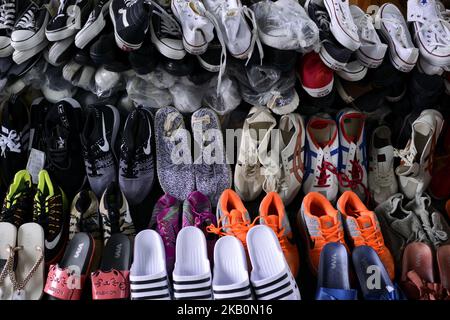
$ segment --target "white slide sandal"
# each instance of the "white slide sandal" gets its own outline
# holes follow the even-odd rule
[[[13,249],[15,248],[17,235],[17,229],[13,224],[5,222],[1,222],[0,225],[0,300],[11,300],[13,292],[13,286],[11,281],[9,272],[13,268],[14,262],[14,253]]]
[[[181,229],[177,236],[176,245],[176,258],[175,267],[173,273],[174,298],[178,300],[212,300],[211,281],[211,273],[210,264],[207,255],[207,251],[206,240],[203,232],[197,227],[189,226]]]
[[[136,235],[134,245],[134,260],[130,270],[130,278],[131,300],[171,300],[169,288],[169,283],[166,268],[164,245],[161,236],[153,230],[143,230]]]
[[[243,245],[236,237],[230,236],[226,236],[219,239],[216,243],[214,251],[214,267],[213,290],[215,300],[252,300],[251,288],[247,264],[247,260]]]
[[[298,287],[292,275],[281,248],[277,237],[272,229],[264,225],[259,225],[251,228],[247,234],[247,243],[250,259],[252,264],[251,281],[257,300],[300,300],[301,298]]]
[[[19,227],[17,238],[17,245],[18,259],[15,275],[13,300],[41,300],[43,293],[45,272],[44,259],[44,230],[38,223],[25,223]]]

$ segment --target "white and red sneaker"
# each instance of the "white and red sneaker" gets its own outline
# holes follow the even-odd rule
[[[314,52],[310,52],[302,57],[299,69],[298,70],[298,75],[303,88],[311,97],[317,98],[325,96],[331,93],[333,88],[334,78],[334,74],[333,70],[326,66],[323,62],[318,53]]]

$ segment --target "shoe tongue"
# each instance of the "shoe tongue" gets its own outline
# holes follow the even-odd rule
[[[370,216],[366,215],[362,215],[356,219],[360,228],[362,229],[366,229],[369,228],[373,226],[373,222]]]
[[[244,218],[244,214],[238,210],[237,209],[233,209],[230,213],[230,224],[237,224],[246,222]]]
[[[276,215],[270,215],[266,216],[265,220],[267,224],[274,225],[278,229],[280,228],[279,223],[279,217]]]
[[[321,222],[321,227],[324,229],[328,229],[332,228],[335,224],[334,218],[328,215],[324,215],[319,218],[320,224]]]

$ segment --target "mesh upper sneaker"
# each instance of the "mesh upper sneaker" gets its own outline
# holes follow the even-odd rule
[[[328,95],[332,92],[334,81],[334,74],[333,70],[328,67],[324,63],[320,57],[316,52],[311,52],[306,54],[302,57],[300,62],[300,66],[298,70],[298,74],[303,88],[309,95],[315,98],[323,97]]]
[[[72,199],[82,186],[85,180],[86,174],[82,155],[82,151],[79,133],[81,130],[82,121],[81,106],[75,99],[67,98],[50,107],[44,122],[44,139],[46,143],[45,154],[46,152],[46,168],[50,175],[53,181],[63,189],[68,197]]]
[[[349,109],[341,111],[338,115],[339,137],[340,146],[339,159],[339,170],[341,177],[339,187],[340,191],[352,190],[356,192],[358,196],[362,199],[368,200],[369,195],[367,185],[367,163],[365,125],[365,115],[358,111]]]
[[[86,120],[81,135],[81,141],[83,149],[83,154],[88,180],[92,190],[100,198],[106,188],[112,181],[116,181],[117,172],[115,151],[114,150],[120,122],[118,109],[110,105],[98,105],[93,105],[86,109]]]
[[[379,26],[379,31],[381,35],[388,44],[389,50],[389,56],[392,63],[399,71],[406,72],[410,72],[415,66],[419,56],[419,52],[413,43],[405,20],[402,13],[394,4],[386,3],[380,7],[375,18],[376,25]]]
[[[1,112],[0,152],[0,173],[2,186],[6,187],[11,183],[16,172],[25,168],[27,163],[27,158],[29,139],[29,119],[28,108],[25,103],[20,97],[13,96],[4,103]]]
[[[277,236],[284,254],[286,260],[294,277],[296,277],[299,269],[300,260],[297,246],[294,240],[291,228],[283,202],[280,196],[275,192],[269,192],[263,199],[260,204],[259,211],[260,219],[260,223],[271,227]]]
[[[75,40],[75,44],[78,48],[82,49],[88,45],[106,26],[106,20],[109,14],[109,7],[112,0],[98,0],[82,29],[76,34]]]
[[[11,34],[14,28],[15,22],[16,24],[16,19],[21,13],[27,4],[24,0],[2,0],[0,4],[0,57],[7,57],[11,55],[14,51],[14,49],[11,45]]]
[[[30,50],[37,46],[43,42],[46,42],[45,32],[45,28],[47,25],[50,18],[49,12],[45,6],[50,2],[47,0],[42,0],[40,1],[32,1],[23,13],[18,19],[14,27],[14,29],[11,35],[11,45],[15,50],[22,51]]]
[[[135,235],[135,228],[131,216],[127,200],[116,182],[111,182],[102,195],[99,206],[99,211],[103,228],[103,238],[105,245],[112,234],[121,233],[131,237]]]
[[[214,27],[210,20],[205,15],[206,8],[205,10],[203,3],[198,0],[173,0],[171,3],[171,8],[173,13],[180,23],[183,31],[183,44],[186,51],[191,54],[198,55],[203,54],[206,50],[208,46],[208,43],[212,41],[214,37],[214,33],[213,31]]]
[[[69,241],[74,237],[76,233],[82,232],[86,232],[91,234],[94,239],[101,239],[102,235],[100,231],[99,206],[99,202],[97,198],[93,192],[89,190],[82,190],[73,199],[70,211],[70,218]]]
[[[319,29],[319,35],[322,45],[319,54],[324,63],[329,67],[335,70],[344,68],[351,55],[352,51],[346,48],[339,43],[333,35],[330,29],[330,17],[323,4],[323,1],[319,0],[310,0],[305,3],[305,8],[310,18],[315,22]]]
[[[259,107],[254,106],[250,111],[244,123],[242,133],[241,144],[239,149],[238,160],[235,168],[234,179],[234,183],[236,191],[244,201],[250,201],[255,199],[261,193],[264,180],[263,168],[259,160],[259,154],[266,154],[272,130],[276,126],[276,121],[267,108]]]
[[[175,250],[176,238],[180,228],[181,202],[175,198],[165,193],[157,202],[154,207],[152,214],[152,219],[156,225],[151,224],[162,237],[165,250],[166,265],[169,275],[173,270],[175,262]]]
[[[191,124],[194,140],[199,151],[199,156],[194,162],[196,189],[210,198],[212,203],[216,203],[224,190],[230,188],[232,184],[232,171],[226,160],[224,141],[220,125],[220,121],[215,112],[208,108],[202,108],[193,113],[191,119]]]
[[[137,108],[130,113],[126,121],[122,136],[122,142],[120,150],[119,173],[119,184],[130,204],[136,205],[141,203],[149,193],[152,188],[154,180],[154,164],[151,140],[152,140],[152,118],[150,112],[141,108]]]
[[[382,63],[387,50],[387,44],[382,43],[373,23],[373,19],[365,13],[362,9],[355,5],[351,5],[350,9],[354,22],[358,28],[358,33],[361,43],[361,45],[356,52],[359,61],[365,66],[371,68],[376,68]]]
[[[214,260],[214,247],[217,239],[217,235],[207,232],[207,227],[212,224],[217,226],[217,221],[216,217],[213,213],[211,203],[207,196],[198,191],[193,191],[183,203],[182,222],[182,227],[190,226],[194,226],[201,229],[204,232],[206,239],[208,254],[208,258],[212,264]]]
[[[394,149],[391,140],[391,131],[388,127],[383,125],[375,129],[372,134],[370,147],[368,180],[369,188],[372,198],[377,205],[383,202],[398,191],[398,185],[394,170]]]
[[[319,263],[320,254],[324,245],[330,242],[339,242],[345,245],[344,238],[344,231],[340,214],[324,196],[317,192],[310,192],[304,197],[300,211],[298,215],[298,223],[302,228],[301,230],[306,240],[308,251],[310,268],[314,275],[317,275]]]
[[[148,29],[151,12],[151,6],[145,3],[144,0],[112,0],[110,7],[110,15],[113,23],[116,42],[119,48],[125,51],[130,51],[139,49],[144,41],[145,35]]]
[[[353,246],[354,247],[365,245],[372,247],[377,253],[384,265],[391,279],[394,279],[395,271],[393,258],[388,248],[386,247],[379,223],[375,213],[367,209],[367,208],[355,193],[351,191],[345,191],[340,197],[337,202],[337,207],[344,221],[345,226]]]
[[[443,118],[439,111],[428,109],[423,111],[417,119],[412,123],[412,132],[411,137],[404,149],[397,151],[395,155],[401,158],[400,164],[395,171],[399,178],[400,189],[409,199],[413,199],[417,195],[421,195],[428,187],[430,183],[433,164],[433,155],[437,141],[443,126]]]
[[[352,51],[357,50],[361,44],[358,33],[358,29],[354,22],[349,6],[349,0],[323,0],[324,5],[327,10],[329,14],[331,23],[330,25],[330,29],[333,34],[338,41],[345,47]]]
[[[156,158],[157,156],[157,173],[160,184],[164,192],[169,194],[180,200],[185,200],[189,194],[195,190],[195,174],[192,161],[189,132],[185,128],[183,116],[173,107],[166,107],[157,111],[155,118]]]
[[[336,174],[336,169],[338,165],[339,149],[339,143],[338,132],[336,122],[328,115],[324,114],[320,114],[310,118],[306,128],[305,157],[305,175],[303,181],[303,190],[305,194],[314,191],[318,192],[324,195],[329,201],[335,201],[339,189],[338,184],[338,178]]]
[[[32,221],[33,215],[33,190],[31,177],[27,170],[22,170],[17,172],[11,185],[10,185],[3,203],[2,209],[0,213],[0,222],[8,222],[14,224],[18,228],[23,224]]]
[[[412,23],[415,36],[415,40],[416,44],[419,49],[421,56],[434,66],[446,66],[450,65],[450,23],[441,17],[439,8],[436,0],[408,0],[407,15],[407,20]]]
[[[49,22],[46,27],[45,33],[48,40],[53,42],[63,40],[75,35],[82,27],[86,21],[91,11],[93,2],[92,0],[59,0],[60,4],[57,13]]]
[[[45,262],[47,266],[58,262],[64,252],[65,246],[68,239],[69,229],[69,204],[67,199],[63,190],[52,182],[48,173],[46,170],[41,170],[39,174],[39,180],[36,193],[34,198],[33,209],[33,221],[41,225],[44,230],[45,238]]]

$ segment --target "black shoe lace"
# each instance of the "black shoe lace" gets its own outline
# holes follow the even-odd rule
[[[28,214],[30,209],[31,189],[29,189],[18,194],[10,200],[6,198],[5,199],[1,214],[0,220],[4,222],[9,222],[13,224],[18,227],[29,220]]]
[[[120,233],[121,224],[120,221],[120,212],[116,209],[111,209],[113,210],[108,210],[108,214],[104,216],[104,220],[103,222],[106,227],[110,229],[111,234]]]
[[[41,191],[38,190],[38,200],[34,202],[34,213],[37,218],[37,223],[44,227],[44,229],[50,237],[56,236],[61,229],[62,217],[63,214],[62,209],[62,198],[61,194],[56,195],[52,197],[47,200]]]

